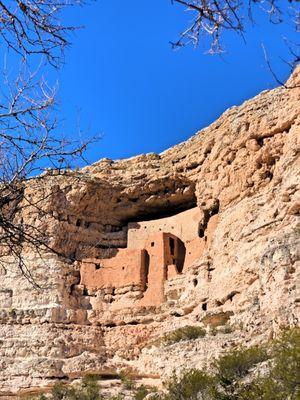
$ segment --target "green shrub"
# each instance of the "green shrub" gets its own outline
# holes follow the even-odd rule
[[[135,390],[134,396],[134,400],[143,400],[149,393],[149,391],[146,386],[142,385]]]
[[[215,369],[215,375],[210,375],[204,370],[191,369],[186,371],[179,377],[174,373],[166,386],[167,393],[157,397],[161,400],[300,400],[300,380],[299,376],[300,366],[300,328],[295,328],[284,331],[278,339],[265,346],[255,346],[248,348],[240,348],[229,352],[215,360],[212,365]],[[78,386],[68,386],[58,383],[52,390],[51,400],[101,400],[97,378],[92,376],[86,376]],[[168,335],[167,343],[172,343],[182,340],[192,339],[204,336],[205,331],[200,328],[187,326],[177,330]],[[134,400],[143,400],[151,390],[143,385],[136,388],[134,383],[124,370],[120,375],[125,388],[132,391]],[[253,374],[248,375],[251,369],[260,363],[267,360],[263,377],[259,373],[259,369]],[[122,400],[122,396],[110,397],[110,400]],[[45,400],[44,396],[39,399]]]
[[[265,361],[268,357],[267,350],[263,347],[254,346],[249,348],[240,348],[232,351],[222,356],[217,360],[213,364],[217,371],[216,375],[220,382],[223,386],[227,386],[232,384],[236,381],[246,376],[250,369],[260,362]]]
[[[52,396],[50,397],[54,400],[61,400],[75,398],[73,397],[74,393],[74,388],[71,388],[71,387],[61,383],[58,383],[54,385],[54,386],[51,393]]]
[[[182,376],[179,379],[174,373],[167,385],[168,393],[162,398],[165,400],[199,400],[201,399],[206,400],[223,399],[222,394],[218,390],[217,384],[217,380],[213,377],[209,375],[202,371],[196,369],[192,369],[184,372]]]
[[[200,337],[204,337],[206,333],[206,332],[203,328],[195,326],[187,326],[180,328],[173,331],[164,335],[163,339],[162,337],[162,342],[167,345],[168,345],[182,341],[187,340],[192,340]]]
[[[54,385],[51,394],[51,399],[54,400],[101,400],[100,392],[100,388],[97,381],[97,377],[92,375],[86,375],[82,380],[80,384],[76,386],[65,385],[61,383]]]
[[[300,396],[300,328],[293,328],[284,331],[277,340],[272,343],[271,354],[272,359],[269,365],[269,372],[263,377],[258,377],[251,382],[248,386],[243,388],[240,393],[240,400],[254,400],[258,399],[265,400],[299,400]]]
[[[288,393],[294,400],[298,394],[300,398],[300,328],[293,328],[288,330],[284,330],[278,340],[274,342],[272,350],[272,355],[274,358],[274,365],[269,376],[272,380],[277,382],[277,386]]]
[[[247,385],[240,385],[237,390],[235,398],[238,400],[286,400],[291,398],[285,395],[283,397],[281,391],[278,391],[277,384],[269,377],[259,378],[255,379]]]
[[[219,328],[219,332],[221,333],[228,334],[234,332],[234,328],[230,325],[229,324],[225,324],[225,325]]]
[[[78,399],[83,400],[98,400],[101,398],[100,395],[100,388],[98,382],[98,377],[93,375],[86,375],[82,380],[82,382],[80,388],[81,394],[80,392],[80,397],[78,397]]]
[[[135,386],[135,382],[130,378],[129,374],[125,371],[121,371],[119,375],[125,389],[128,390],[133,390]]]

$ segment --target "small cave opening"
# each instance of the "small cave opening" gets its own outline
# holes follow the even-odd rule
[[[260,137],[256,139],[256,140],[260,147],[262,147],[264,144],[264,137]]]
[[[105,326],[103,327],[109,328],[113,328],[117,326],[115,323],[108,323],[103,325]]]
[[[131,321],[127,323],[127,325],[131,325],[134,326],[139,325],[139,322],[137,321]]]
[[[120,219],[120,223],[125,224],[143,221],[150,221],[173,216],[179,213],[193,208],[197,206],[197,199],[195,193],[195,183],[190,181],[171,181],[169,180],[154,192],[148,192],[139,197],[140,202],[137,202],[135,208],[130,208],[129,210],[133,215],[127,215],[127,219],[124,215],[124,210],[122,213],[123,215]],[[157,196],[157,201],[153,204],[140,200],[143,198],[147,199],[151,196]],[[177,197],[174,196],[174,201],[172,195],[179,193]],[[178,192],[181,188],[182,192]],[[190,190],[186,191],[187,187]],[[133,199],[129,199],[130,202]]]
[[[202,304],[202,309],[203,311],[207,311],[207,303],[206,302]]]
[[[175,312],[171,314],[174,315],[172,316],[179,318],[177,317],[182,317],[182,314],[178,313],[179,312]]]
[[[209,218],[211,218],[213,216],[218,214],[219,212],[220,206],[219,201],[220,200],[216,199],[215,203],[211,209],[209,211]]]
[[[204,216],[203,221],[202,220],[199,224],[198,231],[198,235],[201,239],[202,238],[206,239],[205,231],[206,231],[210,218],[219,213],[220,207],[219,201],[220,200],[216,199],[213,206],[210,209],[202,211],[204,212]]]
[[[193,285],[195,288],[198,284],[198,279],[194,278],[196,279],[193,279],[192,283],[193,281]]]
[[[75,294],[77,284],[72,284],[70,287],[70,292],[69,290],[70,295],[74,295],[74,292]]]
[[[268,170],[268,172],[267,170],[264,174],[264,179],[268,179],[268,177],[271,181],[273,178],[273,173],[272,172]]]
[[[235,295],[240,293],[238,291],[235,291],[231,292],[228,296],[227,294],[226,301],[229,300],[231,302],[232,302]]]

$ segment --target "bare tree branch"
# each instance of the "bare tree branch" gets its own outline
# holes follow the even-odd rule
[[[80,141],[73,137],[67,136],[60,132],[56,109],[57,84],[51,88],[43,76],[47,66],[58,68],[62,65],[65,47],[70,44],[68,35],[78,27],[62,25],[61,20],[61,13],[71,6],[83,4],[80,0],[0,0],[0,42],[15,53],[20,61],[17,75],[5,69],[0,87],[0,263],[3,267],[9,263],[8,259],[12,257],[22,273],[34,286],[39,287],[23,254],[26,249],[41,255],[47,251],[59,257],[67,256],[57,252],[49,243],[49,239],[40,225],[40,220],[30,223],[24,220],[23,215],[27,208],[32,213],[43,217],[47,211],[42,206],[53,193],[31,200],[26,195],[26,187],[28,179],[41,173],[47,166],[59,171],[71,167],[73,162],[80,158],[84,160],[84,153],[88,145],[98,139],[98,135]],[[29,67],[36,64],[37,56],[40,60],[38,67],[33,70]]]
[[[259,9],[267,15],[270,23],[279,24],[286,20],[295,27],[296,31],[299,31],[300,23],[300,18],[299,1],[295,0],[289,0],[288,4],[284,13],[279,6],[280,2],[276,0],[182,0],[170,0],[174,4],[178,4],[185,7],[187,11],[191,12],[193,18],[186,29],[180,35],[178,40],[171,43],[173,47],[183,46],[191,44],[197,47],[202,39],[208,38],[209,42],[209,54],[221,53],[225,50],[222,41],[224,31],[232,31],[241,36],[245,42],[245,36],[246,24],[249,22],[254,24],[253,9],[254,7]],[[297,62],[299,61],[299,56],[296,56]]]

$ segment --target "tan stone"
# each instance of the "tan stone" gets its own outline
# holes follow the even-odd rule
[[[74,379],[89,371],[117,376],[121,369],[130,369],[137,378],[153,377],[160,382],[172,373],[173,368],[200,367],[232,346],[262,342],[275,335],[280,327],[298,324],[296,284],[299,270],[299,173],[300,87],[287,90],[281,87],[263,93],[237,107],[230,108],[215,122],[186,141],[158,155],[153,153],[117,161],[104,159],[77,172],[67,172],[61,176],[49,171],[37,180],[28,181],[26,196],[31,202],[38,201],[41,212],[27,204],[19,218],[39,229],[56,251],[79,260],[75,263],[57,257],[50,253],[40,256],[29,247],[24,249],[24,259],[42,289],[35,288],[22,276],[13,257],[7,256],[7,267],[1,266],[0,299],[0,395],[52,385],[57,379]],[[206,326],[207,335],[203,338],[159,348],[155,340],[167,332],[186,325]],[[288,82],[299,82],[299,67]],[[220,323],[231,326],[227,333],[219,328]]]

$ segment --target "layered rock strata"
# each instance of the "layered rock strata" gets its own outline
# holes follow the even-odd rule
[[[46,252],[42,256],[29,248],[24,248],[23,257],[35,283],[35,287],[22,276],[13,257],[8,255],[0,270],[0,395],[5,396],[51,386],[57,380],[70,381],[88,372],[95,372],[106,377],[118,378],[120,371],[125,368],[138,378],[151,377],[159,382],[171,373],[174,368],[199,367],[232,346],[263,341],[273,336],[281,327],[298,324],[296,286],[299,269],[299,220],[300,206],[299,183],[300,93],[300,68],[294,72],[289,82],[292,89],[279,88],[262,93],[238,107],[231,107],[215,122],[188,140],[160,154],[148,154],[117,161],[105,159],[79,171],[49,171],[39,178],[28,181],[23,202],[29,205],[22,209],[22,220],[36,228],[56,253]],[[186,325],[203,326],[207,332],[206,337],[165,347],[158,345],[156,339],[169,331]]]

